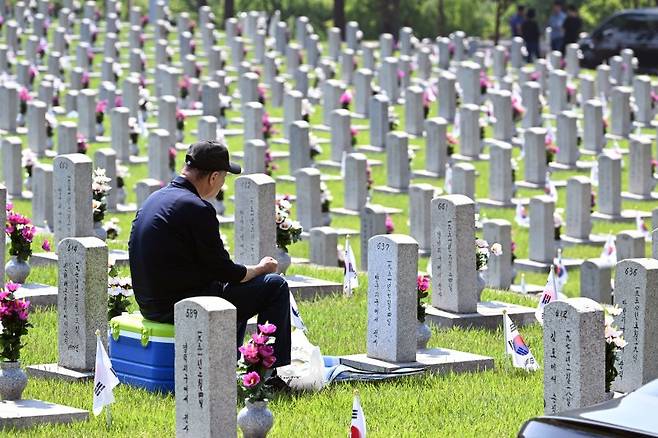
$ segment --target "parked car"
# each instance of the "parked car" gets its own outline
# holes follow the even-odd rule
[[[558,437],[562,438],[605,437],[658,437],[658,382],[658,378],[633,392],[622,397],[613,399],[588,408],[563,412],[557,415],[536,417],[527,421],[522,427],[518,434],[518,438],[539,438]]]
[[[597,27],[589,36],[580,41],[580,47],[583,54],[582,66],[589,68],[594,68],[611,57],[619,54],[623,49],[628,48],[632,49],[639,62],[639,70],[646,72],[658,72],[658,8],[646,8],[642,9],[628,10],[614,14]]]

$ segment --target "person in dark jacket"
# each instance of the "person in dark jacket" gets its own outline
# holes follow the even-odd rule
[[[563,26],[564,34],[564,43],[563,54],[567,45],[578,42],[580,33],[581,33],[583,24],[578,12],[578,8],[573,4],[568,6],[567,11],[568,11],[568,15],[564,22]]]
[[[540,33],[539,26],[535,19],[536,13],[534,8],[530,8],[526,13],[526,17],[521,26],[522,37],[524,40],[527,52],[527,62],[531,63],[540,56],[539,51],[539,47]]]
[[[276,325],[274,352],[276,358],[275,367],[289,365],[291,352],[290,296],[287,281],[276,273],[277,261],[271,257],[264,257],[257,265],[247,266],[233,262],[222,241],[215,209],[207,200],[216,196],[224,183],[227,173],[240,174],[240,165],[230,162],[227,146],[217,141],[203,141],[191,145],[187,153],[182,173],[166,186],[149,196],[133,220],[129,244],[130,267],[135,298],[145,319],[167,323],[174,323],[174,304],[183,299],[196,296],[218,296],[232,303],[237,308],[237,344],[242,345],[248,319],[256,315],[260,324],[267,322]]]

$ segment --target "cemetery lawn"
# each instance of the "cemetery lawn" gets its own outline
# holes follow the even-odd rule
[[[330,386],[317,393],[275,397],[270,406],[275,416],[275,425],[270,436],[338,437],[346,435],[350,421],[353,389],[359,389],[371,437],[468,436],[514,436],[524,421],[543,412],[543,371],[530,374],[512,368],[510,359],[505,357],[502,331],[466,330],[438,330],[434,327],[429,346],[455,349],[495,357],[495,370],[472,374],[413,377],[373,384],[338,384]],[[170,395],[153,394],[121,384],[115,391],[116,402],[112,407],[112,426],[107,430],[104,414],[85,422],[64,426],[41,426],[26,431],[6,432],[6,436],[45,437],[165,437],[174,435],[174,398]],[[333,296],[299,303],[301,313],[309,329],[309,338],[326,356],[366,352],[366,275],[361,273],[359,287],[352,298]],[[32,324],[21,359],[23,365],[57,362],[57,314],[53,308],[33,311],[30,319]],[[91,410],[93,383],[66,383],[30,378],[24,396]],[[528,231],[514,224],[514,210],[480,209],[481,218],[504,218],[512,223],[517,258],[527,257]],[[396,233],[408,234],[408,196],[374,193],[372,203],[404,209],[402,214],[393,216]],[[341,270],[295,265],[288,272],[342,282]],[[543,364],[542,331],[538,324],[520,329],[535,357]],[[118,240],[107,242],[111,249],[127,249],[132,213],[106,215],[119,218],[121,230]],[[486,289],[482,298],[536,306],[536,298]],[[134,184],[147,175],[146,164],[130,165],[130,174],[126,181],[128,202],[135,202]],[[57,285],[56,267],[34,267],[29,281]],[[487,197],[489,162],[474,162],[478,173],[476,197]],[[599,256],[600,247],[568,247],[563,256],[583,259]],[[634,224],[613,224],[594,222],[593,233],[608,234],[634,228]],[[344,181],[328,181],[327,185],[333,196],[332,207],[343,206]],[[333,215],[332,227],[359,229],[359,217]],[[411,139],[410,144],[419,148],[411,164],[414,169],[424,169],[424,139]],[[579,272],[571,269],[565,291],[568,296],[579,296]],[[352,119],[353,125],[359,126],[358,144],[368,144],[367,120]],[[291,256],[308,258],[308,241],[292,244]],[[186,121],[185,142],[190,143],[196,139],[196,117]],[[375,185],[386,185],[386,165],[372,168]],[[629,202],[624,199],[623,208],[650,210],[655,203]],[[239,136],[226,138],[231,152],[242,150],[243,138]],[[295,184],[277,182],[277,194],[295,194]],[[31,215],[30,201],[17,200],[14,207],[21,213]],[[288,174],[288,160],[278,160],[274,176]],[[527,283],[544,284],[546,275],[527,273]],[[232,227],[221,230],[229,247],[234,244]],[[149,68],[154,68],[153,47],[150,41],[146,49]],[[271,117],[282,117],[282,108],[273,108],[269,101],[266,108]],[[623,190],[628,185],[628,156],[624,156]],[[413,179],[442,188],[443,179]],[[564,209],[566,204],[565,189],[559,189],[560,196],[556,207]],[[320,105],[312,116],[311,125],[319,124],[322,118]],[[553,179],[565,180],[576,172],[554,172]],[[396,106],[400,129],[404,128],[404,112],[402,106]],[[233,195],[233,177],[228,177],[226,199]],[[330,144],[323,144],[324,152],[317,160],[329,159]],[[92,157],[95,150],[110,145],[93,143],[87,154]],[[543,193],[536,190],[519,190],[520,197]],[[360,246],[356,236],[352,245],[360,261]],[[39,235],[35,241],[35,252],[44,239],[50,235]],[[369,157],[385,161],[385,154],[368,153]],[[146,154],[146,138],[140,138],[141,154]],[[181,167],[184,151],[177,153],[177,170]],[[313,135],[328,139],[329,133],[314,130]],[[271,143],[272,150],[287,150],[287,146]],[[418,269],[424,272],[428,258],[422,258]],[[99,79],[93,78],[91,88],[99,88]],[[429,117],[436,117],[437,107],[433,104]],[[233,214],[233,204],[227,203],[227,215]],[[521,161],[517,174],[520,180],[524,169]],[[239,116],[238,111],[229,111],[229,118]],[[338,170],[323,170],[324,173],[338,175]],[[122,51],[123,62],[127,62],[128,51]],[[129,275],[127,268],[121,268],[121,275]],[[487,137],[491,137],[491,128],[487,127]],[[513,154],[518,157],[520,150],[515,148]],[[105,127],[109,133],[109,116]],[[22,138],[25,147],[27,140],[25,134]],[[75,53],[75,43],[69,51]],[[170,35],[172,43],[177,35]],[[238,84],[232,83],[231,92]],[[131,310],[137,310],[134,301]]]

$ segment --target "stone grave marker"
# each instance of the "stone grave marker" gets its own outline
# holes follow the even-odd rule
[[[623,333],[624,338],[628,343],[621,351],[621,355],[616,364],[619,374],[613,383],[612,389],[616,391],[627,392],[633,391],[652,380],[658,378],[658,345],[655,341],[658,330],[658,319],[653,316],[655,310],[658,306],[658,260],[641,258],[639,259],[625,260],[618,263],[615,270],[615,293],[614,302],[622,308],[622,313],[615,318],[615,322]]]
[[[235,330],[237,314],[235,307],[223,298],[205,296],[201,297],[187,298],[176,303],[174,310],[175,332],[175,377],[176,437],[235,437],[237,429],[236,410],[237,389],[235,379],[235,357],[236,339]]]
[[[604,313],[602,307],[597,303],[587,298],[572,298],[565,301],[553,301],[546,305],[543,318],[544,340],[544,414],[557,414],[566,410],[589,407],[605,400],[605,358]]]
[[[58,360],[57,364],[36,365],[27,367],[28,374],[43,378],[56,378],[74,381],[93,379],[96,350],[96,330],[107,334],[107,277],[108,250],[104,242],[95,237],[67,237],[58,244],[58,279],[59,289],[57,305],[58,325]],[[59,156],[55,163],[55,169],[58,165]],[[55,179],[59,178],[56,172]]]
[[[591,299],[602,304],[612,304],[612,293],[611,278],[612,266],[604,259],[597,258],[584,260],[580,270],[580,296]]]

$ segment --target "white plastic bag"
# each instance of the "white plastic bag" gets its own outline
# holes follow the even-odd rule
[[[319,391],[323,386],[324,364],[320,350],[320,348],[310,343],[302,330],[297,329],[293,329],[291,336],[292,345],[291,352],[291,364],[277,369],[278,376],[282,379],[294,390]]]

